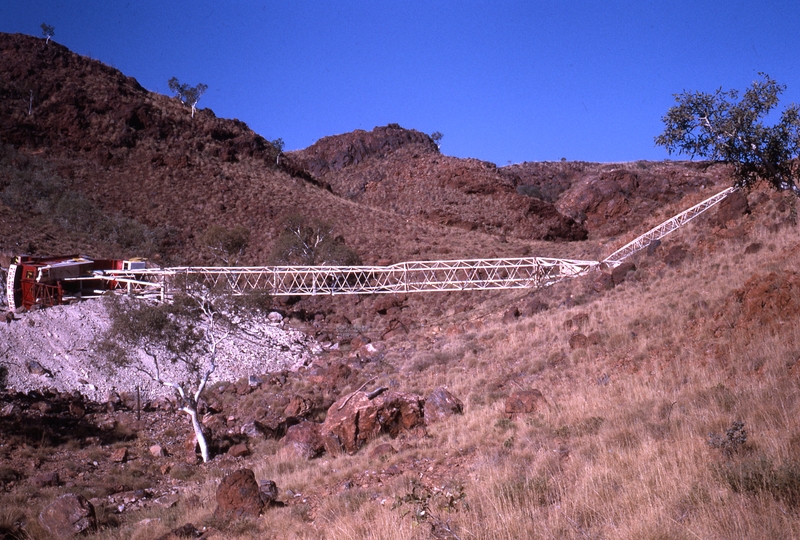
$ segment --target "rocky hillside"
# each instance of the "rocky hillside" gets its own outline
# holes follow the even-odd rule
[[[199,237],[213,224],[226,227],[245,226],[250,232],[250,246],[242,262],[248,265],[267,263],[286,214],[298,214],[330,222],[367,263],[387,259],[396,261],[420,256],[420,245],[434,247],[443,241],[454,253],[475,255],[504,247],[511,252],[522,250],[522,243],[504,245],[496,237],[469,235],[461,229],[420,222],[389,212],[366,208],[329,192],[312,176],[291,167],[290,160],[277,160],[277,150],[240,121],[217,118],[210,109],[200,109],[193,119],[188,108],[176,99],[146,91],[134,80],[97,61],[76,55],[62,46],[23,35],[0,35],[0,136],[5,144],[0,161],[3,171],[3,252],[63,253],[67,248],[97,255],[113,254],[142,255],[138,249],[144,242],[99,235],[89,224],[101,219],[97,214],[119,217],[127,226],[112,229],[136,230],[157,239],[150,255],[156,260],[212,263]],[[67,192],[71,198],[59,206],[70,206],[70,215],[54,225],[51,218],[61,198],[43,211],[34,199],[45,198],[52,192]]]
[[[642,231],[651,220],[668,216],[725,184],[723,170],[702,164],[637,162],[633,164],[529,163],[500,168],[483,161],[443,156],[428,135],[393,125],[327,137],[308,148],[279,158],[275,147],[240,121],[217,118],[210,109],[200,109],[195,116],[176,99],[146,91],[133,79],[97,61],[76,55],[61,45],[22,35],[0,35],[0,136],[5,145],[0,156],[3,227],[0,249],[8,254],[82,251],[95,255],[147,255],[156,261],[215,263],[203,242],[203,233],[212,225],[248,228],[251,243],[241,262],[248,265],[268,263],[286,215],[298,213],[330,222],[365,263],[394,262],[407,259],[539,255],[584,257],[597,249],[572,242],[588,237],[595,240]],[[55,192],[70,195],[55,201],[39,201]],[[541,240],[558,240],[561,245],[541,244]]]
[[[572,219],[563,215],[551,204],[540,199],[518,194],[512,181],[500,173],[494,164],[472,159],[459,159],[441,155],[434,141],[421,132],[404,130],[395,124],[366,132],[360,131],[322,139],[307,149],[292,153],[291,158],[299,163],[302,168],[330,185],[336,194],[371,207],[388,210],[400,215],[473,231],[477,230],[497,235],[543,240],[581,240],[586,238],[586,230]]]
[[[563,214],[572,218],[586,228],[592,238],[601,238],[644,229],[649,217],[658,218],[669,217],[664,211],[674,213],[676,206],[690,207],[689,201],[705,198],[731,184],[728,168],[720,164],[683,162],[637,162],[617,164],[599,164],[580,162],[523,163],[502,168],[502,173],[510,178],[519,192],[550,202]]]

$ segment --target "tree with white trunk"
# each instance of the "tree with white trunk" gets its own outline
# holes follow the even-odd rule
[[[49,40],[53,37],[54,33],[54,27],[45,23],[42,23],[41,26],[42,32],[42,36],[46,38],[46,45],[49,44]]]
[[[191,108],[191,115],[193,119],[196,110],[196,106],[202,96],[208,88],[206,84],[200,83],[193,87],[186,83],[182,83],[175,77],[173,77],[167,82],[170,89],[182,103],[189,105]]]
[[[172,302],[156,304],[142,299],[114,296],[107,298],[107,307],[111,320],[108,330],[101,339],[99,349],[103,356],[102,368],[111,370],[119,366],[129,367],[174,392],[179,410],[189,416],[204,462],[210,461],[209,443],[203,430],[198,413],[198,404],[216,367],[218,348],[236,327],[236,319],[227,308],[228,297],[197,283],[184,286],[185,293],[175,296]],[[173,375],[165,375],[166,370]]]

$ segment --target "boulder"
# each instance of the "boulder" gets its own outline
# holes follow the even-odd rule
[[[386,456],[396,454],[397,450],[389,443],[384,443],[377,445],[371,449],[369,453],[370,457],[374,459],[378,459]]]
[[[252,469],[241,469],[225,475],[221,481],[216,493],[217,508],[214,513],[215,518],[228,519],[235,519],[248,517],[257,518],[263,510],[264,503],[261,497],[259,487]]]
[[[591,343],[586,335],[582,333],[576,332],[571,335],[569,339],[569,345],[571,349],[578,349],[585,348]]]
[[[128,451],[126,447],[122,447],[112,452],[111,457],[110,455],[110,460],[115,463],[124,463],[127,459],[128,455]]]
[[[55,539],[68,539],[80,534],[95,531],[97,527],[94,506],[83,497],[76,494],[69,493],[61,496],[43,509],[38,517],[39,524]]]
[[[740,191],[735,191],[729,195],[719,203],[716,212],[716,220],[719,225],[724,226],[729,222],[733,221],[750,212],[747,196]]]
[[[371,400],[368,393],[361,391],[342,397],[330,407],[320,431],[326,450],[333,455],[343,452],[356,453],[365,443],[386,432],[394,438],[402,431],[407,431],[422,427],[424,421],[423,412],[424,401],[420,396],[397,392],[384,392]]]
[[[246,443],[238,443],[240,444],[235,444],[228,449],[227,454],[233,457],[245,457],[251,454],[248,448]]]
[[[595,292],[600,292],[613,289],[614,285],[614,281],[612,275],[602,272],[597,274],[592,283],[592,287]]]
[[[438,387],[425,399],[424,406],[424,415],[426,426],[436,422],[457,414],[463,414],[463,403],[444,387]]]
[[[636,269],[634,263],[630,262],[624,262],[612,270],[612,276],[613,284],[616,286],[624,282],[626,277],[629,272]]]
[[[277,486],[275,482],[271,480],[262,480],[259,484],[259,492],[261,499],[265,505],[271,505],[276,502],[278,495],[278,490]]]
[[[264,428],[261,423],[255,420],[248,420],[242,424],[239,431],[243,435],[249,438],[254,439],[266,439]]]
[[[26,362],[26,368],[29,373],[36,375],[52,377],[52,373],[38,362],[34,360],[30,360]]]
[[[306,399],[298,395],[294,395],[291,399],[289,403],[284,410],[284,415],[287,417],[296,417],[298,418],[306,416],[312,408],[313,404],[310,400]]]
[[[320,434],[321,424],[317,424],[309,421],[305,421],[292,426],[288,429],[286,435],[283,440],[284,447],[292,449],[297,455],[306,459],[311,459],[317,457],[324,451],[325,447],[324,442]]]
[[[522,389],[513,391],[507,398],[505,404],[505,413],[510,417],[516,414],[525,414],[535,412],[541,404],[546,403],[543,394],[537,389]]]
[[[336,361],[328,365],[313,364],[307,372],[308,381],[312,384],[316,384],[327,390],[332,390],[344,386],[352,373],[352,369],[345,363],[341,361]]]

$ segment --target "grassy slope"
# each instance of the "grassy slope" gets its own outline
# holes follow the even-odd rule
[[[791,276],[800,261],[797,224],[790,207],[782,206],[780,196],[752,196],[753,213],[727,229],[712,229],[708,222],[693,223],[661,246],[665,250],[680,244],[694,246],[683,263],[670,267],[657,257],[640,257],[638,267],[621,286],[601,295],[584,295],[579,305],[556,308],[510,323],[500,321],[501,308],[519,299],[519,292],[489,296],[479,311],[448,314],[402,341],[419,345],[408,354],[389,354],[385,360],[399,370],[403,389],[424,393],[443,383],[466,402],[466,414],[430,427],[426,438],[404,437],[391,441],[398,453],[371,458],[376,441],[356,455],[305,461],[286,453],[274,442],[261,443],[248,463],[258,478],[272,478],[282,490],[301,494],[257,521],[222,524],[210,520],[221,463],[195,472],[201,505],[133,516],[120,530],[103,532],[102,537],[148,538],[189,521],[220,527],[225,538],[249,538],[267,534],[289,538],[627,538],[631,539],[730,538],[787,538],[800,536],[800,403],[798,399],[800,335],[797,325],[800,290],[786,284],[768,287],[763,298],[747,297],[754,283],[771,283],[770,272]],[[537,413],[509,419],[504,415],[504,397],[518,387],[538,387],[548,402]],[[708,433],[724,434],[734,421],[744,422],[748,441],[729,453],[708,444]],[[579,294],[586,284],[576,280],[544,293],[550,299]],[[567,342],[573,333],[596,334],[600,343],[572,350]],[[772,314],[766,318],[745,309],[752,299]],[[162,519],[143,526],[139,520],[150,517]],[[404,472],[392,475],[392,464]]]

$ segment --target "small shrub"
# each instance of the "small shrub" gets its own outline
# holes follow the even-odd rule
[[[747,442],[747,434],[742,421],[735,421],[726,431],[724,436],[713,433],[708,433],[708,443],[712,448],[716,448],[723,452],[726,456],[730,456],[738,451]]]
[[[521,195],[542,200],[543,196],[540,188],[534,185],[525,184],[521,184],[516,187],[516,192]]]

